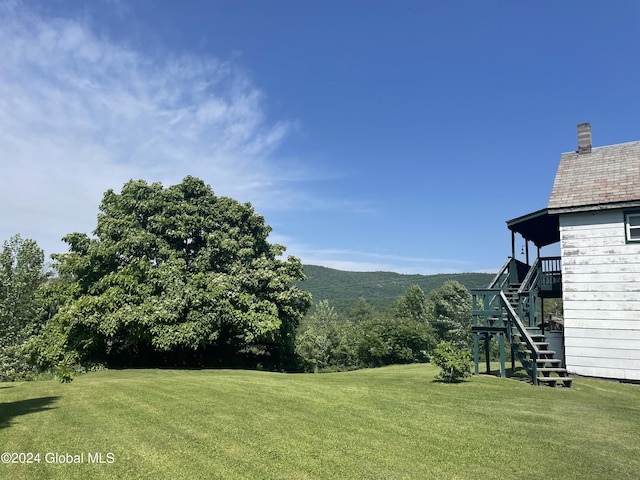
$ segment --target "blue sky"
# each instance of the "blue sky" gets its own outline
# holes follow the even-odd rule
[[[510,253],[511,238],[504,221],[546,207],[560,153],[577,149],[576,124],[591,122],[594,146],[640,140],[640,3],[633,1],[601,2],[421,1],[117,1],[0,1],[0,158],[3,183],[0,192],[0,240],[17,233],[36,240],[49,253],[66,249],[60,238],[71,231],[92,232],[103,191],[120,188],[130,178],[174,184],[190,173],[204,179],[219,194],[250,202],[274,229],[270,238],[307,263],[349,270],[383,270],[411,273],[496,271]]]

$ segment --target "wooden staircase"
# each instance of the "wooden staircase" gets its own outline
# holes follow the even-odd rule
[[[549,386],[553,387],[558,386],[571,387],[573,379],[569,377],[566,369],[561,366],[562,360],[556,357],[557,352],[549,350],[549,345],[541,329],[534,327],[527,327],[526,329],[538,350],[535,362],[536,366],[535,372],[536,384]],[[533,363],[532,352],[518,330],[511,326],[511,348],[515,355],[528,373],[533,372]],[[505,291],[505,295],[513,309],[517,311],[519,306],[520,298],[519,291],[521,286],[520,282],[515,284],[510,284]]]
[[[477,345],[480,338],[497,337],[501,346],[506,338],[511,347],[512,363],[517,359],[525,369],[532,383],[536,385],[571,387],[573,379],[569,377],[566,369],[562,367],[562,362],[557,352],[551,350],[543,331],[535,326],[535,302],[533,297],[539,289],[539,266],[537,262],[529,268],[527,274],[522,276],[523,264],[518,265],[511,258],[496,277],[488,289],[472,291],[473,297],[472,329],[475,340],[474,354],[477,373],[478,367]],[[501,352],[501,372],[504,377],[504,356]]]
[[[538,355],[535,361],[536,383],[539,385],[571,387],[573,378],[569,377],[566,369],[561,366],[562,360],[556,357],[556,352],[548,349],[549,345],[544,334],[537,328],[528,328],[529,333],[535,344],[538,349]],[[528,347],[526,342],[521,341],[521,334],[512,331],[512,338],[511,347],[517,357],[527,372],[533,371],[533,363],[532,352]]]

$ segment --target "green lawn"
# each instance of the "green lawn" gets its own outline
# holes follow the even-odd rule
[[[522,381],[478,376],[456,386],[432,382],[437,370],[431,365],[410,365],[343,373],[294,375],[248,371],[214,370],[130,370],[89,373],[66,385],[52,381],[0,384],[0,452],[39,452],[41,463],[0,465],[0,479],[85,479],[89,478],[146,479],[350,479],[451,479],[455,478],[488,479],[607,479],[638,478],[640,474],[640,387],[595,380],[577,379],[572,389],[534,387]],[[81,455],[82,464],[49,464],[50,453]],[[89,463],[88,453],[102,453],[103,464]]]

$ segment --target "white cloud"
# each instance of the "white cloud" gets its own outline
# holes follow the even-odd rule
[[[294,122],[269,122],[264,113],[264,95],[231,64],[211,58],[171,55],[168,51],[149,55],[95,34],[88,22],[74,19],[43,18],[17,2],[0,3],[0,154],[2,185],[0,192],[0,238],[5,239],[15,233],[34,238],[50,253],[64,248],[58,238],[72,231],[89,231],[93,228],[101,195],[109,188],[119,189],[130,177],[173,184],[189,174],[199,176],[212,185],[216,193],[255,203],[259,209],[285,207],[301,198],[286,185],[288,181],[304,178],[304,172],[298,167],[285,168],[280,160],[276,166],[271,157],[281,143],[296,127]]]
[[[291,255],[300,258],[303,264],[323,266],[340,270],[365,272],[378,271],[391,271],[406,274],[421,274],[426,275],[442,273],[455,273],[476,271],[477,267],[471,262],[455,259],[404,256],[400,255],[362,251],[343,249],[321,249],[308,245],[297,243],[293,238],[281,235],[273,234],[268,238],[271,242],[286,245],[287,249],[284,256]]]

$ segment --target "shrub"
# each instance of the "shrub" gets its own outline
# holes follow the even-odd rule
[[[433,353],[432,359],[433,363],[441,368],[441,371],[436,378],[448,383],[458,382],[471,374],[471,361],[469,352],[458,348],[449,342],[440,342]]]

